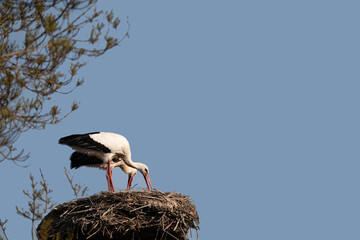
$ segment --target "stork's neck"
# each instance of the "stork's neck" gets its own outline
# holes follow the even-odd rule
[[[124,160],[124,161],[127,165],[131,167],[139,170],[141,168],[140,164],[141,166],[141,164],[137,162],[133,162],[130,158],[125,157]]]

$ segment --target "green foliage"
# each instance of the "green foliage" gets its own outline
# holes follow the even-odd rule
[[[97,0],[2,0],[0,4],[0,132],[0,162],[5,160],[24,161],[29,157],[23,150],[17,150],[14,144],[22,132],[32,129],[43,129],[49,124],[56,124],[79,107],[75,101],[68,111],[64,114],[59,106],[51,104],[54,94],[58,93],[65,94],[69,93],[82,84],[84,80],[75,78],[79,71],[85,64],[84,57],[98,57],[118,44],[128,36],[129,25],[127,22],[127,32],[119,37],[116,31],[121,21],[111,12],[98,11],[95,7]]]
[[[39,240],[48,239],[50,234],[49,233],[51,229],[51,227],[52,219],[48,218],[43,220],[41,225],[40,225],[38,230],[37,233],[37,237]]]
[[[53,220],[49,218],[44,218],[46,219],[43,219],[37,230],[37,239],[40,240],[45,240],[49,239],[50,235],[51,228],[51,224],[53,221]],[[66,234],[62,234],[58,233],[54,236],[51,237],[51,239],[56,240],[71,240],[75,238],[74,230],[72,230],[68,229]]]

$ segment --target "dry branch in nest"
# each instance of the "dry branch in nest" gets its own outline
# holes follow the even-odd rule
[[[194,204],[190,198],[175,192],[170,193],[158,191],[122,191],[114,193],[104,192],[86,198],[82,198],[58,205],[42,220],[37,229],[37,234],[39,239],[67,238],[72,239],[146,239],[187,239],[187,235],[190,228],[198,230],[199,217]]]

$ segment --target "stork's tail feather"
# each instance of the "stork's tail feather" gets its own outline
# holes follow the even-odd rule
[[[97,165],[102,163],[104,162],[100,159],[94,156],[90,156],[86,154],[75,151],[72,154],[70,157],[71,165],[71,169],[74,168],[78,168],[82,166],[86,166]]]

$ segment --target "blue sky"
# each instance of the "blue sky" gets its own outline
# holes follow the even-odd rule
[[[70,95],[56,97],[56,104],[65,105],[75,100],[80,101],[80,109],[59,124],[42,131],[31,131],[22,135],[17,143],[31,152],[28,168],[20,168],[11,163],[1,163],[0,178],[2,189],[0,211],[2,219],[8,218],[8,235],[10,239],[29,239],[30,224],[15,214],[15,206],[25,206],[26,202],[21,190],[29,186],[28,176],[31,172],[39,179],[38,168],[41,167],[54,192],[53,197],[59,203],[71,200],[72,196],[64,175],[63,166],[69,167],[70,148],[56,144],[59,138],[70,134],[97,131],[119,132],[129,140],[134,160],[148,164],[153,187],[163,191],[176,191],[189,196],[195,201],[200,217],[199,239],[242,239],[251,240],[274,239],[278,240],[299,239],[359,239],[360,194],[358,190],[359,176],[359,70],[360,43],[358,1],[258,1],[102,1],[98,8],[111,9],[123,20],[128,16],[131,25],[130,38],[122,42],[121,46],[96,59],[92,59],[80,73],[86,84]],[[107,189],[105,172],[97,169],[81,168],[71,171],[76,181],[87,185],[92,195]],[[127,177],[118,169],[114,174],[114,185],[117,190],[126,188]],[[139,173],[133,181],[139,188],[147,187]]]

